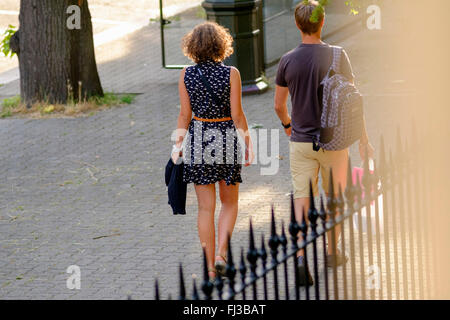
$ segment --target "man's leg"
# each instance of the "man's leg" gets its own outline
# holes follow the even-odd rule
[[[309,183],[312,182],[314,195],[318,193],[317,182],[318,184],[319,162],[314,157],[315,155],[311,143],[302,143],[290,142],[290,160],[291,172],[294,190],[294,207],[296,219],[300,224],[303,218],[303,212],[305,212],[306,220],[309,207]],[[303,250],[298,250],[297,256],[303,256]],[[303,239],[301,233],[298,238]]]

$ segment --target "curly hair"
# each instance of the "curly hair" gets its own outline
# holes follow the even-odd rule
[[[228,30],[222,26],[214,22],[206,22],[196,26],[196,27],[182,38],[182,48],[184,55],[196,63],[212,60],[216,62],[221,62],[233,53],[233,39]]]

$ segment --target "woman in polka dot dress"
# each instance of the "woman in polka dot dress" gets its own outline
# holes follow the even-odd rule
[[[224,65],[222,61],[233,53],[232,45],[233,39],[226,29],[213,22],[207,22],[197,26],[182,39],[183,53],[197,64],[184,69],[181,73],[179,81],[179,89],[181,108],[178,119],[176,141],[172,154],[174,162],[183,155],[184,165],[184,182],[194,183],[198,201],[198,231],[201,244],[205,248],[210,278],[215,278],[217,273],[224,276],[228,237],[232,235],[238,212],[238,199],[239,185],[242,181],[241,174],[241,163],[248,167],[253,160],[252,145],[241,101],[241,81],[239,71],[235,68]],[[218,223],[218,252],[215,256],[215,232],[214,217],[216,201],[216,183],[218,182],[220,199],[222,204]],[[244,162],[241,155],[244,148]],[[183,153],[181,150],[183,143],[185,147]]]

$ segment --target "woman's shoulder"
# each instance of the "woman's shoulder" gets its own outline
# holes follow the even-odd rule
[[[192,66],[187,66],[182,69],[181,74],[182,74],[184,78],[191,78],[193,77],[195,73],[195,69],[196,65],[190,65]]]
[[[228,66],[228,67],[230,70],[230,74],[233,75],[239,75],[240,73],[239,69],[233,66]]]
[[[189,73],[193,71],[196,66],[197,65],[189,65],[191,66],[186,66],[183,68],[183,72],[185,73]]]
[[[240,81],[240,73],[239,69],[233,66],[231,66],[229,67],[230,71],[230,80],[231,80],[235,79]]]

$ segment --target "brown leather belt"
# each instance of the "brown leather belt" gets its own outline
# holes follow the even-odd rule
[[[200,118],[195,116],[192,118],[198,121],[209,122],[223,122],[232,120],[232,118],[230,117],[221,118],[213,119],[208,119]]]

